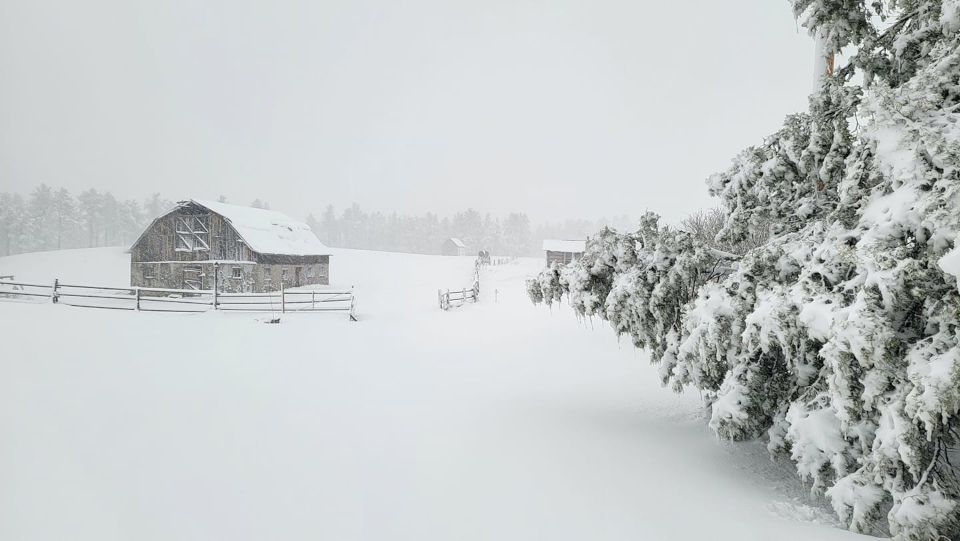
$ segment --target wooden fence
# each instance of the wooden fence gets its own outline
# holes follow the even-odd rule
[[[473,302],[477,302],[479,298],[479,283],[475,282],[472,288],[468,289],[464,288],[460,290],[454,290],[438,291],[440,309],[447,310],[454,306],[462,306],[468,299]]]
[[[13,281],[11,276],[9,280],[0,280],[0,298],[27,299],[38,300],[49,299],[52,303],[78,307],[136,311],[192,313],[212,310],[285,313],[290,312],[341,312],[347,314],[351,321],[358,321],[355,314],[356,300],[353,289],[284,290],[267,293],[225,293],[214,290],[190,290],[140,287],[128,288],[65,284],[56,279],[52,284],[39,284]]]
[[[479,301],[480,285],[480,271],[486,263],[481,258],[477,258],[474,265],[473,278],[473,285],[469,288],[462,288],[459,290],[438,290],[439,307],[444,310],[448,310],[452,307],[457,306],[462,306],[468,300],[475,302]]]

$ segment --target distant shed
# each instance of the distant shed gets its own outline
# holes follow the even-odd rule
[[[582,256],[585,250],[585,240],[543,240],[543,249],[546,254],[546,263],[548,266],[554,263],[562,264],[567,264],[577,260]]]
[[[307,225],[274,211],[207,201],[190,200],[179,202],[175,208],[156,218],[131,247],[131,286],[179,289],[209,290],[214,288],[215,264],[219,264],[218,290],[229,292],[267,292],[292,287],[329,283],[329,249],[321,243]]]
[[[462,256],[467,255],[467,247],[459,238],[449,238],[443,242],[441,246],[441,255],[450,256]]]

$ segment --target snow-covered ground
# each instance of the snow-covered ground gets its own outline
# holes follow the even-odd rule
[[[626,344],[620,347],[605,325],[580,324],[568,309],[535,307],[524,297],[523,278],[539,269],[540,259],[488,269],[483,276],[481,302],[444,313],[437,308],[436,289],[468,285],[472,259],[336,250],[330,265],[333,283],[357,286],[361,322],[351,323],[341,314],[288,314],[279,326],[260,323],[258,315],[213,313],[185,315],[103,311],[42,304],[0,302],[0,540],[360,539],[377,540],[850,539],[860,537],[835,528],[829,514],[809,500],[790,466],[769,461],[761,443],[719,443],[702,421],[699,398],[661,389],[645,356]],[[0,272],[28,281],[72,280],[99,285],[127,284],[127,258],[120,248],[30,254],[0,259]]]

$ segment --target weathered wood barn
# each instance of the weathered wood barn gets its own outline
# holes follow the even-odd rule
[[[174,209],[156,218],[131,247],[131,285],[137,287],[151,287],[194,290],[210,290],[214,288],[215,264],[219,267],[217,289],[226,292],[268,292],[286,288],[329,283],[329,249],[321,243],[307,225],[293,220],[279,212],[216,202],[190,200],[179,202]]]
[[[443,242],[441,246],[441,255],[452,256],[460,256],[467,255],[467,247],[459,238],[449,238]]]
[[[543,249],[546,254],[546,263],[548,266],[554,263],[565,264],[578,260],[584,254],[586,241],[582,240],[543,240]]]

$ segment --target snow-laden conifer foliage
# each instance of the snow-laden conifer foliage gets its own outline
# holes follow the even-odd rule
[[[664,383],[678,389],[688,385],[704,391],[711,408],[710,426],[724,439],[768,438],[770,452],[788,455],[816,494],[823,494],[853,531],[884,531],[903,539],[960,539],[960,211],[960,8],[958,0],[870,2],[857,1],[793,0],[794,11],[805,28],[829,35],[828,51],[852,46],[851,61],[812,98],[809,113],[788,117],[780,131],[736,157],[731,168],[708,179],[709,190],[722,201],[728,217],[714,244],[646,217],[637,232],[622,234],[607,230],[590,240],[585,258],[569,268],[550,268],[529,284],[532,300],[550,302],[566,294],[579,314],[600,316],[639,347],[649,348]],[[760,228],[768,229],[772,237],[763,245],[745,251],[737,262],[712,247],[737,245]],[[864,74],[864,87],[850,83],[857,72]]]

